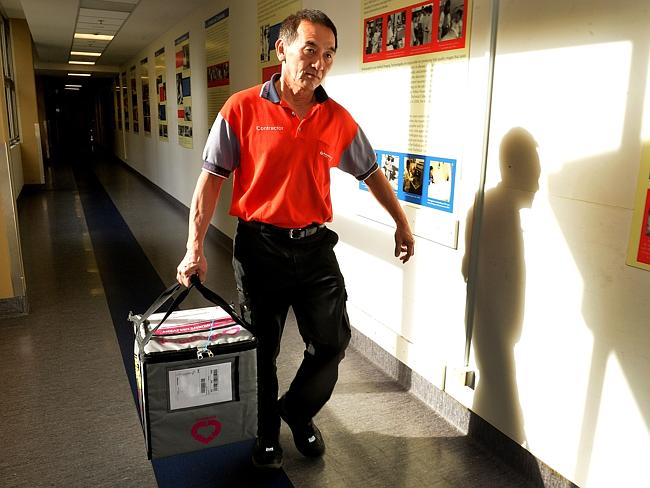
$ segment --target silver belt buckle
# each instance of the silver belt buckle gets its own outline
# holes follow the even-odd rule
[[[289,235],[290,239],[300,239],[304,236],[300,233],[302,233],[305,231],[302,229],[291,228],[290,230],[289,228]]]

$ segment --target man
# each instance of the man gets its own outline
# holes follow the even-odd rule
[[[323,225],[332,219],[329,172],[331,167],[337,167],[366,182],[371,191],[396,221],[395,256],[406,262],[414,253],[414,241],[405,215],[385,177],[378,169],[374,152],[362,131],[346,110],[329,98],[320,84],[333,64],[337,48],[336,27],[324,13],[314,10],[302,10],[283,21],[275,47],[282,71],[264,84],[235,94],[225,103],[212,128],[203,154],[204,162],[191,204],[187,253],[179,265],[177,279],[187,286],[193,273],[203,280],[207,271],[203,242],[224,179],[233,173],[233,192],[230,213],[240,218],[234,242],[233,263],[242,313],[258,338],[258,436],[251,456],[257,467],[279,468],[282,463],[282,449],[279,443],[280,417],[290,426],[297,449],[305,456],[321,456],[326,448],[322,436],[312,419],[330,397],[338,377],[338,367],[350,339],[350,328],[345,306],[347,297],[343,280],[333,249],[339,237]],[[282,332],[289,307],[293,308],[306,348],[303,361],[287,393],[279,401],[276,364]]]

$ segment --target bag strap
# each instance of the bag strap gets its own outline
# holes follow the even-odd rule
[[[142,323],[147,320],[149,316],[158,310],[165,302],[176,294],[179,290],[181,286],[179,283],[175,283],[161,293],[158,297],[147,310],[144,314],[138,315],[140,323]]]
[[[194,286],[201,294],[205,299],[220,307],[230,315],[230,316],[235,322],[243,327],[248,329],[249,325],[242,319],[228,302],[219,295],[202,284],[197,275],[193,275],[190,280],[192,286]]]
[[[179,305],[186,298],[190,291],[191,287],[184,290],[176,297],[167,311],[163,317],[157,325],[152,329],[144,329],[148,330],[145,336],[142,341],[141,347],[143,348],[151,339],[155,333],[165,321],[173,311],[177,310]]]
[[[177,283],[171,286],[161,294],[147,310],[143,315],[135,315],[129,314],[129,320],[135,323],[136,340],[137,340],[141,350],[146,346],[160,326],[164,323],[171,313],[178,309],[180,305],[194,286],[201,294],[207,300],[220,307],[229,314],[235,322],[245,328],[248,327],[232,307],[221,296],[204,286],[200,281],[197,275],[193,275],[190,280],[190,286],[178,293],[182,285]],[[139,329],[141,324],[145,323],[149,316],[159,308],[174,295],[176,295],[171,305],[159,323],[152,329],[147,331],[143,339],[140,339]]]

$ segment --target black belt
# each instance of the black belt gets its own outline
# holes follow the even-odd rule
[[[297,240],[314,235],[321,229],[325,228],[325,224],[313,224],[300,228],[286,228],[280,227],[270,224],[257,221],[246,221],[239,219],[240,225],[262,232],[266,232],[291,239]]]

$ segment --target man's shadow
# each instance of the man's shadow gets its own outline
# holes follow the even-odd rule
[[[466,239],[466,252],[463,262],[463,274],[468,283],[468,293],[474,296],[473,321],[468,319],[467,327],[473,327],[471,339],[479,376],[472,409],[489,423],[495,425],[519,445],[525,444],[526,438],[516,381],[514,346],[520,340],[525,307],[526,271],[524,256],[524,242],[519,213],[521,209],[530,208],[539,187],[540,163],[537,151],[537,144],[532,135],[522,128],[513,128],[503,138],[500,147],[500,160],[501,180],[498,185],[485,193],[482,209],[471,208],[468,213]],[[470,276],[470,246],[473,220],[477,215],[481,211],[480,229],[474,238],[478,240],[477,255],[471,257],[475,272]],[[475,422],[470,424],[470,433],[481,426]]]

